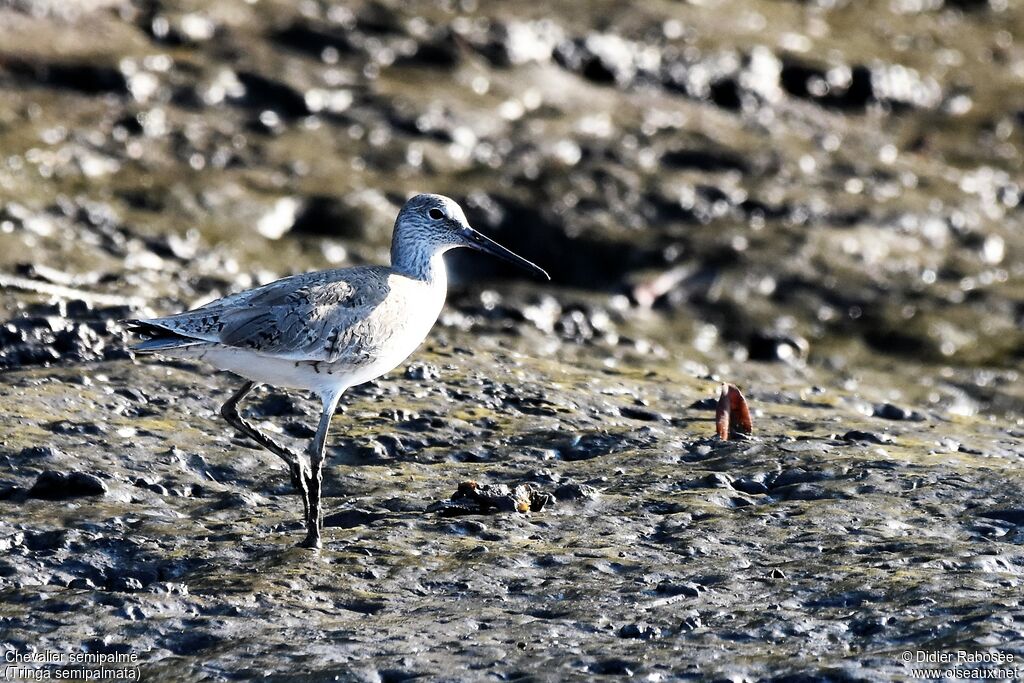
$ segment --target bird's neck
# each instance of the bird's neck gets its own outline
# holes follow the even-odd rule
[[[426,244],[421,241],[410,241],[399,239],[394,240],[391,251],[391,264],[393,269],[409,277],[424,281],[429,283],[446,282],[447,275],[443,255],[449,249],[435,245]]]

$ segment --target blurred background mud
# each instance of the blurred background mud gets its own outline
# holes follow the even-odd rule
[[[544,659],[563,672],[743,677],[790,672],[901,675],[896,649],[909,644],[1021,645],[1021,485],[1024,329],[1024,6],[1011,0],[645,0],[641,2],[335,2],[268,0],[0,0],[0,406],[8,418],[0,436],[0,545],[12,550],[0,563],[0,639],[12,648],[38,644],[145,650],[152,673],[212,676],[292,669],[373,681],[480,665],[468,678],[525,676]],[[250,450],[213,416],[233,380],[192,365],[134,365],[119,319],[173,311],[294,272],[386,260],[394,214],[410,192],[441,192],[460,200],[475,227],[551,271],[553,284],[538,284],[480,254],[452,253],[452,292],[438,328],[408,370],[349,393],[349,413],[336,419],[327,506],[337,508],[322,562],[288,551],[297,506],[273,457]],[[421,512],[468,478],[563,491],[553,507],[528,517],[449,523]],[[707,401],[721,380],[741,384],[755,406],[756,443],[713,443]],[[265,393],[254,415],[306,437],[313,404]],[[43,627],[34,613],[75,608],[91,616]],[[108,637],[131,623],[134,641]]]

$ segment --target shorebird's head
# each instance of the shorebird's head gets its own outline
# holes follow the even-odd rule
[[[420,194],[409,199],[398,214],[393,241],[393,262],[397,253],[395,248],[408,249],[413,246],[428,253],[429,257],[459,247],[467,247],[490,254],[549,279],[547,272],[483,235],[471,227],[462,209],[457,202],[443,195],[431,194]]]

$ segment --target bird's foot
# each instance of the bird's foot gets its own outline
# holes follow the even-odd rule
[[[315,550],[318,550],[322,548],[321,536],[318,529],[315,533],[311,530],[310,530],[304,540],[299,545],[299,547]]]

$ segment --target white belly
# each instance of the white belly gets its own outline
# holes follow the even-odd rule
[[[309,390],[320,394],[332,390],[343,390],[353,384],[340,374],[327,374],[325,364],[320,364],[319,368],[307,362],[289,360],[268,356],[247,350],[221,346],[212,346],[174,354],[205,361],[219,369],[226,370],[261,384],[268,384],[276,387]]]

